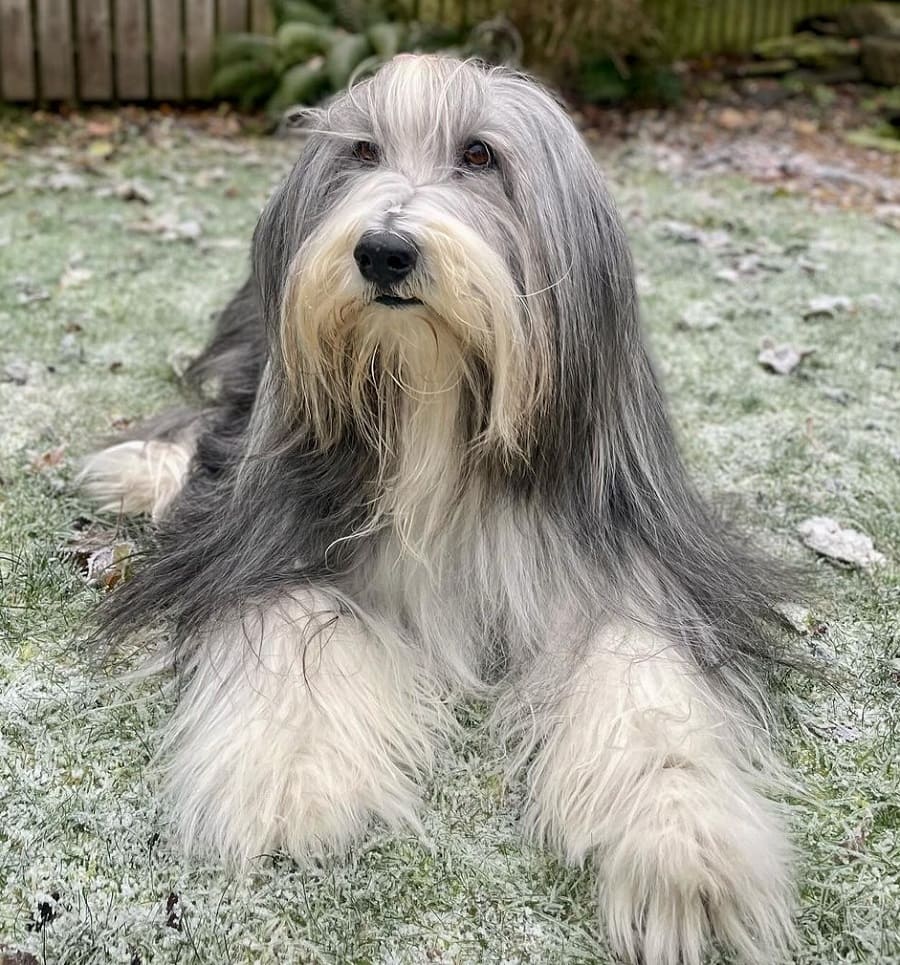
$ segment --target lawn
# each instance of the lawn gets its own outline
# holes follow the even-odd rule
[[[178,370],[209,332],[211,316],[243,277],[255,216],[299,148],[296,141],[253,138],[209,116],[202,123],[136,113],[38,125],[13,115],[0,124],[0,886],[1,962],[108,962],[550,963],[610,961],[591,907],[590,877],[523,843],[516,829],[522,791],[502,781],[503,760],[478,727],[483,708],[466,706],[466,735],[433,777],[424,816],[427,840],[375,830],[346,857],[310,870],[274,855],[237,880],[212,864],[187,864],[170,841],[167,809],[150,759],[173,700],[163,678],[132,687],[93,668],[83,642],[100,588],[89,585],[66,546],[90,523],[91,508],[71,486],[78,459],[99,437],[179,399]],[[793,642],[826,665],[829,674],[811,680],[788,674],[777,683],[785,720],[781,741],[803,789],[792,802],[801,892],[799,963],[900,963],[900,646],[897,565],[900,548],[900,233],[865,213],[820,207],[733,174],[670,170],[646,144],[598,146],[634,243],[644,312],[686,454],[703,489],[738,506],[757,539],[783,558],[806,563],[817,573],[819,590]],[[837,566],[804,548],[796,528],[810,516],[828,516],[868,534],[887,561],[868,570]],[[790,375],[774,375],[756,361],[762,338],[812,351]],[[142,540],[134,526],[116,538]]]

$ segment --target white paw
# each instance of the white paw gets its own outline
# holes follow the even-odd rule
[[[789,870],[789,847],[767,802],[746,786],[746,777],[739,774],[698,777],[691,769],[671,768],[654,777],[652,796],[631,798],[632,812],[623,816],[622,834],[597,855],[598,901],[613,948],[626,960],[649,965],[699,965],[712,938],[731,950],[742,961],[759,965],[780,961],[792,939],[793,895]]]
[[[396,638],[378,639],[321,593],[301,591],[221,626],[201,643],[194,655],[195,667],[167,732],[163,754],[168,760],[168,785],[187,849],[199,846],[242,864],[254,856],[280,849],[299,859],[345,849],[375,818],[388,826],[419,825],[420,777],[430,767],[436,735],[443,731],[444,708],[436,688]]]
[[[192,456],[191,450],[180,443],[156,440],[129,440],[99,451],[86,458],[77,479],[77,485],[94,501],[102,512],[117,512],[125,514],[148,514],[156,518],[164,512],[180,490],[186,476]]]

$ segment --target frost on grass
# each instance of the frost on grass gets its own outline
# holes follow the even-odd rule
[[[293,160],[294,144],[208,137],[165,120],[147,141],[118,140],[98,128],[93,151],[53,142],[22,147],[2,175],[13,187],[0,208],[0,240],[5,272],[0,289],[0,864],[0,948],[53,963],[174,962],[542,963],[610,962],[593,916],[589,872],[565,867],[520,839],[521,786],[503,789],[498,748],[476,730],[484,708],[465,707],[467,735],[441,763],[426,793],[426,841],[376,830],[345,857],[302,871],[280,855],[261,857],[247,877],[233,880],[213,860],[186,864],[171,842],[169,817],[153,755],[157,730],[173,708],[171,680],[155,678],[130,688],[92,669],[85,642],[88,613],[106,590],[86,582],[90,556],[147,540],[146,530],[111,517],[97,522],[70,485],[80,457],[99,439],[177,400],[181,363],[200,348],[212,313],[242,278],[252,226],[269,187]],[[896,372],[900,357],[891,323],[900,310],[900,290],[885,283],[884,266],[898,262],[900,235],[853,214],[817,211],[733,179],[654,171],[654,158],[635,146],[621,157],[605,156],[635,248],[644,310],[688,459],[704,490],[741,501],[750,528],[775,554],[809,558],[795,537],[801,521],[817,516],[858,520],[881,550],[900,544]],[[785,754],[806,792],[794,803],[801,872],[800,965],[900,961],[896,755],[900,659],[895,629],[896,573],[884,565],[867,571],[823,567],[821,594],[795,614],[798,644],[829,663],[829,677],[783,681]],[[804,378],[774,378],[755,362],[760,339],[772,330],[788,345],[817,345],[816,365],[804,368]],[[822,291],[822,277],[854,307],[803,316]]]

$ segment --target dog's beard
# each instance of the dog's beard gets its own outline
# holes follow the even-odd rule
[[[421,253],[424,268],[392,292],[410,301],[397,308],[378,303],[375,290],[361,279],[351,256],[364,214],[348,203],[343,216],[333,216],[300,250],[293,260],[282,306],[281,347],[291,401],[299,406],[322,448],[337,444],[350,427],[379,458],[380,511],[388,510],[405,543],[419,542],[441,524],[459,488],[461,468],[467,459],[489,450],[506,459],[523,458],[549,367],[528,334],[534,327],[526,300],[522,298],[503,259],[469,227],[420,203],[411,233]]]
[[[336,443],[349,419],[380,449],[384,448],[380,427],[371,421],[383,408],[360,404],[369,396],[359,389],[372,383],[372,364],[395,377],[390,382],[416,403],[447,392],[450,384],[466,389],[476,418],[468,420],[478,435],[469,442],[521,454],[550,380],[549,325],[534,316],[536,304],[520,291],[498,247],[450,212],[459,199],[443,186],[417,190],[411,202],[409,185],[388,179],[371,185],[364,181],[303,244],[291,263],[281,304],[281,351],[290,390],[305,412],[323,447]],[[391,292],[402,298],[417,299],[422,303],[394,308],[376,303],[377,292],[360,277],[351,253],[375,212],[391,214],[399,206],[403,213],[394,217],[393,226],[411,237],[419,250],[422,267]]]

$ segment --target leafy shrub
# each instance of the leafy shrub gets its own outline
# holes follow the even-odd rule
[[[434,50],[459,41],[458,33],[409,22],[409,11],[399,2],[364,2],[360,0],[321,0],[315,4],[302,0],[275,0],[276,30],[274,36],[239,33],[221,36],[217,49],[217,68],[212,79],[212,93],[216,96],[235,100],[245,109],[266,105],[271,113],[278,114],[293,105],[314,103],[331,93],[344,88],[353,77],[371,72],[398,53],[408,50]]]

